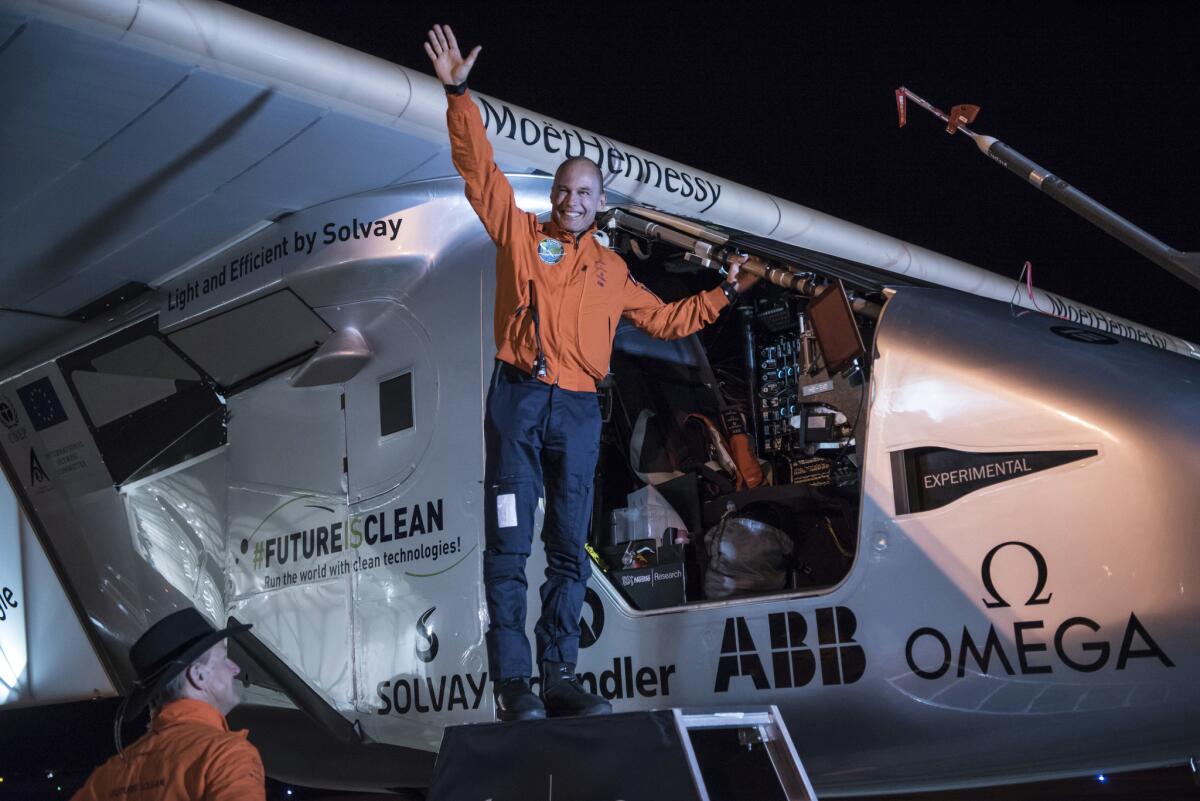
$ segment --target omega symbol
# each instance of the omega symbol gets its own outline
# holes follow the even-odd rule
[[[1058,672],[1091,673],[1105,669],[1114,653],[1113,671],[1125,671],[1133,659],[1156,659],[1164,668],[1174,668],[1175,664],[1132,610],[1119,638],[1102,633],[1102,623],[1081,615],[1068,617],[1056,625],[1044,619],[1011,621],[1006,613],[1004,623],[990,623],[984,632],[964,626],[950,635],[932,626],[919,627],[910,634],[905,647],[906,661],[913,675],[932,682],[950,674],[961,680],[969,675],[976,676],[1053,674]],[[1011,604],[997,591],[993,575],[993,560],[1000,551],[1010,546],[1018,546],[1032,558],[1036,571],[1033,588],[1023,606],[1047,605],[1054,595],[1046,591],[1047,561],[1036,547],[1024,542],[1008,541],[995,546],[984,557],[981,570],[982,581],[991,599],[981,599],[988,609],[1010,608]]]
[[[1005,608],[1011,606],[996,590],[992,574],[992,562],[998,552],[1008,546],[1021,546],[1032,556],[1036,569],[1036,581],[1033,591],[1025,603],[1026,606],[1049,604],[1053,593],[1047,594],[1044,598],[1040,597],[1045,587],[1048,574],[1047,564],[1043,556],[1035,547],[1021,541],[1008,541],[1000,544],[991,549],[984,558],[981,569],[981,577],[984,585],[993,600],[981,599],[987,608]]]

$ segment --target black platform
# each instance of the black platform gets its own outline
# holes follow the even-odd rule
[[[429,801],[591,801],[721,801],[750,798],[766,801],[797,801],[816,799],[775,707],[738,711],[685,711],[670,709],[586,718],[566,718],[527,722],[464,725],[446,729],[437,760]]]

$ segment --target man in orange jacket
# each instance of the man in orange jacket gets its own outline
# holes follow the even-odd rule
[[[195,799],[210,801],[265,801],[264,769],[257,749],[247,741],[247,731],[230,732],[224,716],[240,701],[234,679],[240,669],[227,655],[227,635],[250,628],[246,625],[216,631],[194,608],[174,612],[153,625],[131,648],[130,658],[139,679],[119,714],[136,715],[148,702],[153,710],[149,731],[132,745],[120,752],[94,771],[71,801],[151,801],[184,801]]]
[[[481,47],[463,57],[449,26],[434,26],[424,47],[448,95],[447,120],[454,164],[464,179],[466,196],[497,248],[494,329],[497,358],[486,408],[485,529],[484,578],[490,623],[486,639],[500,720],[610,713],[609,702],[584,690],[576,677],[580,611],[591,566],[585,548],[601,424],[595,388],[607,373],[617,322],[623,316],[653,336],[672,339],[690,335],[709,323],[757,278],[734,267],[723,285],[674,303],[665,303],[631,277],[623,259],[593,238],[595,216],[606,202],[599,165],[581,156],[567,159],[558,168],[551,187],[551,218],[544,222],[517,207],[513,190],[495,162],[478,109],[466,91],[466,80]],[[541,684],[541,700],[530,689],[532,666],[525,625],[527,583],[525,573],[537,500],[543,489],[547,503],[542,534],[547,554],[546,580],[541,587],[542,612],[535,629]]]

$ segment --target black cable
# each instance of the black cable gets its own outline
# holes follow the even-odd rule
[[[861,453],[865,443],[859,442],[859,424],[863,410],[868,380],[864,370],[860,369],[863,373],[860,388],[860,397],[853,426],[851,428],[852,435],[851,439],[854,441],[856,449]],[[845,458],[850,448],[849,442],[837,451],[837,459]],[[857,465],[861,478],[862,465]]]
[[[128,704],[131,696],[127,694],[122,700],[120,705],[114,718],[113,731],[114,741],[116,746],[117,754],[123,757],[123,747],[121,735],[121,731]]]
[[[540,317],[537,309],[535,287],[534,282],[531,278],[528,283],[530,299],[530,305],[529,309],[534,323],[537,352],[532,368],[535,377],[546,377],[548,373],[547,363],[544,354],[540,332]]]
[[[862,383],[860,386],[860,398],[853,427],[853,430],[857,431],[863,409],[868,380],[864,372],[862,379]]]

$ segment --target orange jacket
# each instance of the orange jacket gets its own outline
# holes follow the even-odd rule
[[[531,374],[537,348],[532,316],[529,312],[529,280],[533,281],[540,320],[541,339],[549,373],[542,381],[576,391],[595,391],[597,382],[607,374],[617,322],[622,315],[652,336],[667,339],[686,337],[714,320],[729,302],[719,287],[670,304],[664,302],[630,276],[624,260],[587,233],[577,237],[518,208],[510,184],[496,165],[478,108],[467,93],[449,96],[447,117],[454,164],[466,182],[466,195],[497,248],[497,277],[494,314],[494,332],[498,358]],[[560,241],[564,254],[556,264],[549,264],[539,256],[539,243],[549,238]]]
[[[72,797],[72,801],[235,801],[265,801],[264,769],[257,749],[247,741],[247,731],[231,732],[223,716],[210,704],[192,698],[169,702],[152,720],[148,733],[95,770],[83,787]]]

